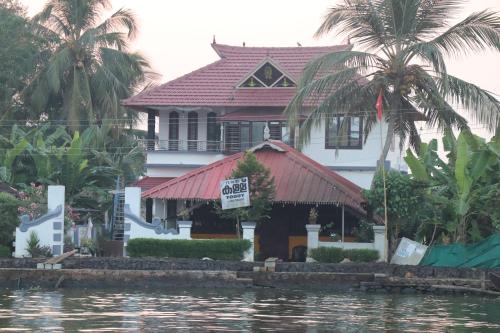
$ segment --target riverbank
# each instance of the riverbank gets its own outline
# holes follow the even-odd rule
[[[104,288],[126,286],[132,288],[166,288],[170,287],[195,288],[255,288],[259,287],[297,289],[359,290],[373,292],[412,293],[417,292],[427,293],[456,292],[461,293],[474,292],[498,296],[488,278],[488,273],[496,271],[482,269],[406,266],[393,265],[382,263],[358,263],[336,264],[304,263],[277,263],[275,272],[261,272],[264,263],[181,259],[129,258],[67,258],[63,264],[63,270],[46,270],[36,269],[37,264],[43,261],[38,259],[0,259],[0,287],[29,289],[38,287],[47,288]]]

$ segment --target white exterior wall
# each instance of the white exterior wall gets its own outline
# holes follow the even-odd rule
[[[375,124],[366,141],[363,139],[362,149],[325,149],[325,121],[320,126],[312,129],[310,142],[301,149],[304,154],[323,165],[332,169],[344,177],[361,187],[366,188],[370,187],[381,151],[380,124]],[[187,151],[153,151],[147,153],[147,176],[154,177],[178,177],[201,166],[212,163],[225,157],[222,153]],[[177,110],[180,118],[179,140],[187,140],[187,112],[194,111],[198,113],[198,140],[206,142],[206,133],[207,113],[215,110],[208,108],[186,108]],[[399,150],[399,141],[396,137],[386,159],[391,163],[391,169],[407,172],[408,168],[403,159],[404,151]],[[168,140],[168,118],[171,110],[160,110],[159,115],[159,140]],[[383,121],[382,128],[384,143],[387,130],[387,124]],[[220,115],[224,110],[216,110]]]
[[[125,206],[124,213],[125,217],[124,242],[124,254],[126,257],[126,248],[127,244],[130,239],[139,238],[172,239],[191,239],[191,231],[192,221],[177,221],[177,229],[167,229],[164,227],[159,219],[155,218],[152,223],[148,223],[142,220],[140,216],[141,204],[141,189],[137,187],[125,187]]]
[[[28,252],[26,251],[27,245],[31,232],[35,232],[39,239],[39,246],[49,246],[54,256],[62,254],[64,243],[64,218],[65,196],[65,186],[49,186],[47,194],[47,214],[33,221],[29,221],[29,218],[25,217],[21,219],[21,225],[15,229],[15,251],[14,256],[18,258],[29,256]],[[57,215],[53,214],[57,211]]]
[[[302,147],[302,152],[309,157],[327,167],[339,168],[338,173],[360,186],[366,188],[370,186],[381,152],[380,125],[376,124],[373,128],[366,141],[363,140],[362,149],[325,149],[325,122],[322,122],[320,126],[312,129],[310,142]],[[391,162],[391,168],[402,171],[407,171],[408,169],[402,158],[403,155],[399,149],[399,142],[396,138],[394,146],[390,150],[386,159]],[[384,121],[382,130],[384,141],[387,131],[387,125]],[[355,170],[358,167],[368,170]]]

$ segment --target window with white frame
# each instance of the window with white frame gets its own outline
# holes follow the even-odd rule
[[[357,116],[345,117],[341,115],[335,115],[329,117],[326,122],[325,145],[325,149],[362,149],[362,136],[363,122],[362,117]]]

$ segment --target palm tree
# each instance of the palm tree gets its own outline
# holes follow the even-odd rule
[[[468,128],[466,119],[457,112],[456,105],[466,110],[470,117],[487,125],[489,130],[497,130],[500,124],[500,103],[492,94],[473,84],[447,73],[445,57],[456,57],[487,49],[500,50],[500,17],[494,12],[487,10],[472,14],[462,21],[452,26],[448,25],[448,20],[464,1],[456,0],[346,0],[329,10],[317,32],[316,37],[334,31],[351,39],[360,50],[352,49],[330,53],[313,60],[306,66],[298,86],[296,95],[285,110],[292,123],[296,122],[297,116],[305,104],[312,105],[312,111],[302,126],[301,139],[303,144],[308,141],[311,128],[320,124],[322,120],[330,115],[340,113],[348,116],[362,113],[366,118],[364,132],[368,134],[377,120],[374,108],[378,94],[383,94],[385,120],[388,124],[388,133],[379,161],[385,160],[394,134],[399,136],[402,144],[408,140],[411,146],[418,150],[421,144],[415,121],[423,116],[428,124],[442,129],[455,127],[461,129]]]
[[[101,13],[111,7],[109,0],[49,0],[41,12],[33,20],[39,25],[39,32],[53,43],[53,52],[46,66],[40,69],[29,90],[33,106],[53,119],[65,119],[73,131],[78,130],[82,121],[94,121],[99,122],[106,118],[127,119],[131,116],[120,104],[120,100],[129,96],[140,86],[152,77],[149,64],[141,55],[127,51],[128,42],[136,35],[137,27],[133,12],[122,8],[107,18],[101,21]]]

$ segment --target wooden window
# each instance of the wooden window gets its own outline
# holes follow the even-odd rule
[[[325,140],[325,149],[362,149],[362,117],[353,117],[333,116],[326,121]]]
[[[171,150],[175,150],[175,151],[179,149],[179,114],[174,111],[169,114],[169,136],[168,149]]]
[[[188,150],[194,150],[194,151],[198,150],[198,113],[193,111],[188,113]]]

